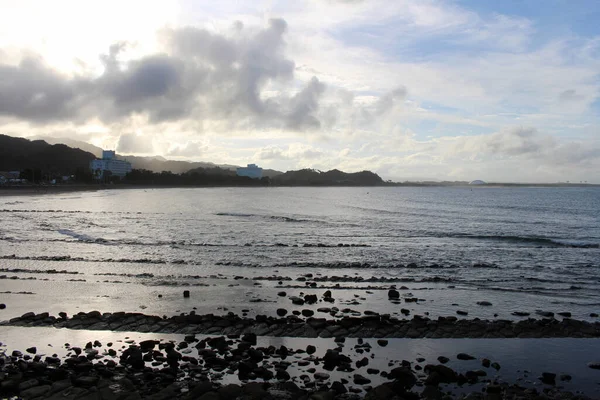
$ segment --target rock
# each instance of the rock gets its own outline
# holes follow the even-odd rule
[[[425,384],[431,384],[436,385],[440,383],[450,383],[457,382],[458,378],[458,374],[450,368],[444,365],[433,365],[429,364],[425,366],[424,371],[429,374],[428,378],[426,379]]]
[[[280,291],[282,292],[278,292],[277,295],[281,297],[284,297],[288,294],[284,291]]]
[[[304,305],[305,300],[297,296],[290,296],[289,298],[292,302],[293,304],[298,305]]]
[[[185,290],[183,293],[183,297],[185,298],[189,298],[190,296],[190,292],[189,290]]]
[[[479,301],[478,300],[477,305],[484,306],[492,306],[492,303],[488,301]]]
[[[485,358],[482,361],[482,366],[486,368],[489,368],[491,364],[491,361],[489,359]]]
[[[331,386],[331,390],[335,392],[337,394],[344,394],[348,391],[343,383],[339,381],[334,381]]]
[[[457,355],[457,359],[462,360],[472,360],[476,358],[468,354],[464,353],[460,353]]]
[[[390,289],[388,292],[388,298],[391,299],[398,299],[400,298],[400,294],[397,290],[393,289]]]
[[[540,378],[541,381],[546,384],[551,385],[555,385],[556,383],[556,375],[555,373],[543,372],[541,377]]]
[[[398,367],[391,370],[388,375],[389,378],[395,379],[397,384],[404,389],[409,389],[413,387],[416,383],[417,379],[413,373],[410,369],[410,367]]]
[[[0,303],[0,309],[6,309],[6,305],[4,303]]]
[[[541,316],[549,318],[554,317],[554,313],[552,312],[544,311],[540,310],[536,310],[536,314]]]
[[[301,312],[304,317],[310,317],[314,315],[314,311],[313,311],[309,309],[303,309],[302,312]]]
[[[212,383],[209,381],[202,381],[198,383],[190,390],[190,391],[188,395],[190,399],[195,399],[200,397],[206,393],[211,392],[212,390]]]
[[[320,391],[313,393],[309,398],[309,400],[333,400],[335,395],[336,394],[332,391]]]
[[[353,379],[354,384],[361,385],[365,385],[371,383],[371,380],[359,374],[354,374]]]
[[[501,368],[500,364],[496,362],[493,362],[491,365],[491,367],[497,370],[500,370]]]
[[[80,376],[73,381],[76,386],[80,386],[88,388],[94,386],[98,383],[99,378],[96,376]]]
[[[328,290],[324,292],[323,297],[326,298],[331,298],[332,296],[332,292],[329,290]]]
[[[279,317],[281,317],[285,316],[288,312],[287,310],[283,308],[278,308],[276,312]]]
[[[59,312],[58,314],[61,319],[66,320],[68,316],[66,312]]]
[[[239,385],[235,384],[229,384],[222,387],[217,391],[221,398],[226,399],[235,399],[241,394],[242,390],[242,389]]]
[[[306,353],[310,355],[314,354],[316,351],[316,347],[313,345],[307,345],[306,349]]]
[[[424,390],[422,391],[420,399],[433,400],[440,400],[443,398],[443,394],[440,390],[438,386],[432,385],[426,385]]]
[[[27,348],[26,351],[27,352],[31,354],[36,354],[37,352],[37,348],[35,347],[29,347],[31,348]]]
[[[467,311],[459,310],[458,310],[457,309],[456,314],[464,316],[468,315],[468,312]]]
[[[512,313],[513,316],[517,316],[522,317],[528,316],[531,314],[527,312],[518,311],[516,311]]]
[[[443,356],[439,356],[437,359],[440,363],[445,364],[451,360],[447,357]]]
[[[46,394],[47,393],[51,390],[51,386],[49,385],[40,385],[42,386],[38,386],[27,389],[20,392],[20,397],[24,399],[31,399],[40,397]]]
[[[587,364],[588,367],[592,369],[600,370],[600,363],[596,362],[591,362]]]
[[[595,318],[599,316],[597,313],[590,313],[589,316]]]
[[[378,339],[377,342],[378,345],[382,347],[384,347],[388,345],[388,340],[384,339]]]
[[[309,304],[315,304],[318,300],[318,299],[317,295],[314,294],[304,295],[304,301]]]
[[[563,317],[571,318],[572,314],[571,312],[561,312],[557,313],[557,314]]]
[[[326,373],[318,372],[317,372],[313,374],[313,376],[316,380],[320,380],[321,381],[326,380],[330,378],[330,375]]]
[[[563,374],[561,375],[560,376],[560,380],[564,382],[567,381],[567,382],[572,380],[572,376],[567,374]]]

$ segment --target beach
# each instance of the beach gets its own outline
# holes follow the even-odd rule
[[[323,398],[511,398],[518,395],[524,398],[596,398],[600,395],[598,297],[599,224],[593,203],[597,188],[494,188],[472,191],[460,188],[207,188],[203,189],[121,190],[12,196],[0,199],[0,304],[0,340],[4,354],[2,394],[33,398]]]

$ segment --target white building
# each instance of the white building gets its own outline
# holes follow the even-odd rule
[[[246,176],[254,179],[258,179],[262,178],[262,168],[259,167],[255,164],[248,164],[247,167],[243,167],[237,168],[237,175],[240,176]]]
[[[103,150],[102,155],[102,159],[97,159],[90,162],[90,168],[96,179],[102,179],[105,175],[105,171],[110,171],[110,176],[117,176],[121,178],[125,177],[126,174],[132,171],[131,164],[127,161],[115,159],[115,151]]]

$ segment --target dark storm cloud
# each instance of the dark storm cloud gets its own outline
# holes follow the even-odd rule
[[[22,60],[20,64],[15,66],[5,65],[0,65],[0,115],[9,116],[41,123],[52,120],[74,117],[79,109],[81,93],[87,86],[85,81],[64,76],[45,66],[41,59],[29,57]]]
[[[105,69],[101,76],[68,77],[59,74],[37,59],[27,59],[17,66],[0,65],[0,114],[38,123],[60,120],[84,121],[96,117],[107,123],[117,122],[133,114],[146,114],[152,123],[191,118],[223,121],[225,125],[234,126],[241,120],[254,126],[285,128],[296,130],[320,129],[321,125],[318,114],[320,101],[326,86],[314,77],[303,88],[297,89],[294,79],[295,63],[285,56],[285,39],[287,24],[283,19],[272,19],[264,29],[249,30],[238,23],[234,35],[226,36],[191,27],[161,31],[161,36],[166,46],[166,52],[124,62],[119,60],[127,48],[127,43],[117,43],[111,46],[108,53],[100,57]]]

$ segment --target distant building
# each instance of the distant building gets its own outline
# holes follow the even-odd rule
[[[262,168],[259,167],[255,164],[248,164],[247,167],[243,167],[237,168],[237,175],[240,176],[245,176],[249,177],[253,179],[261,179],[262,177]]]
[[[486,185],[487,183],[485,181],[479,180],[474,180],[469,183],[469,185]]]
[[[115,151],[103,150],[102,155],[102,159],[97,159],[90,162],[90,169],[96,179],[103,179],[108,171],[111,176],[117,176],[121,178],[125,177],[127,173],[132,171],[131,163],[123,160],[119,160],[115,158]]]

